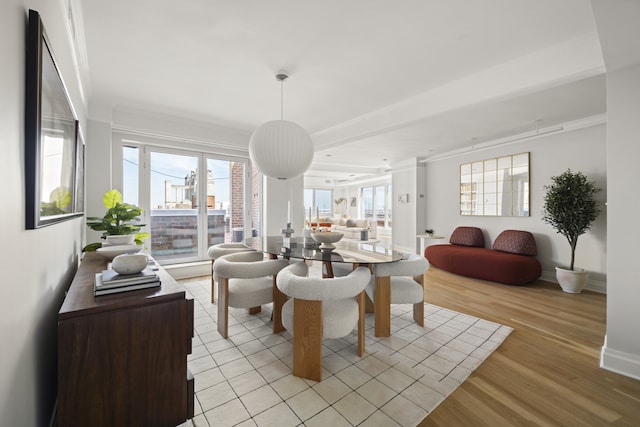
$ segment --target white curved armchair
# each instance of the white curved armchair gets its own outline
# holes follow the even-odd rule
[[[248,308],[251,315],[261,311],[261,305],[273,302],[273,323],[274,333],[283,330],[281,322],[281,308],[286,298],[277,288],[275,282],[277,273],[289,264],[287,260],[264,260],[264,255],[257,251],[243,251],[222,256],[215,261],[215,274],[218,284],[218,312],[217,323],[218,331],[224,338],[228,338],[228,307],[241,308]]]
[[[232,253],[248,251],[253,251],[253,249],[248,247],[241,243],[221,243],[210,246],[208,249],[208,255],[211,260],[211,303],[215,303],[215,283],[214,266],[215,260],[221,257]]]
[[[290,298],[282,307],[282,320],[284,327],[292,333],[294,338],[293,375],[317,381],[322,380],[322,339],[343,337],[351,333],[357,324],[358,330],[358,355],[362,356],[365,347],[364,332],[364,290],[371,277],[369,269],[362,267],[357,268],[344,277],[332,278],[308,277],[308,266],[303,263],[295,263],[280,271],[277,277],[277,287]]]
[[[375,279],[370,282],[366,290],[367,294],[376,305],[376,336],[390,336],[390,312],[380,313],[381,308],[390,309],[390,304],[413,304],[413,318],[420,326],[424,326],[424,274],[428,271],[429,263],[422,255],[410,254],[407,258],[396,262],[376,264],[374,268]],[[376,302],[377,298],[381,301]]]

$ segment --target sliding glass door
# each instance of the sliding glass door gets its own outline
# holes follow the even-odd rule
[[[245,234],[245,206],[247,202],[245,195],[245,162],[241,160],[225,159],[207,153],[178,150],[142,144],[122,143],[122,187],[125,202],[139,204],[144,210],[145,230],[152,234],[146,245],[151,255],[161,264],[181,263],[208,259],[206,252],[209,246],[219,243],[241,241]]]

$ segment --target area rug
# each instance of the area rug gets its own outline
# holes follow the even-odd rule
[[[262,312],[256,315],[248,315],[245,310],[230,309],[229,339],[224,340],[216,330],[217,306],[210,302],[210,280],[183,283],[195,301],[195,329],[192,353],[189,357],[189,366],[195,377],[196,397],[194,419],[184,424],[199,426],[382,426],[416,426],[450,394],[502,343],[512,330],[506,326],[425,303],[425,327],[420,327],[412,320],[412,305],[392,305],[392,336],[387,338],[375,338],[373,331],[373,314],[368,314],[366,320],[366,353],[361,359],[356,352],[357,336],[355,331],[344,339],[323,340],[323,379],[320,383],[292,376],[292,336],[288,331],[272,334],[270,306],[264,306]]]

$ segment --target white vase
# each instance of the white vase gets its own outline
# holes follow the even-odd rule
[[[132,254],[125,254],[119,255],[114,258],[112,262],[112,269],[120,274],[135,274],[141,272],[148,264],[148,259],[145,254],[137,253]]]
[[[581,293],[586,285],[588,277],[588,273],[586,270],[578,268],[571,270],[559,267],[556,267],[556,278],[563,291],[569,293]]]

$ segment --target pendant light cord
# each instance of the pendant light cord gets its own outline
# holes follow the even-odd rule
[[[283,91],[283,85],[284,81],[288,78],[288,75],[284,74],[277,74],[276,77],[277,80],[280,81],[281,85],[281,120],[283,120],[283,107],[284,102]]]

